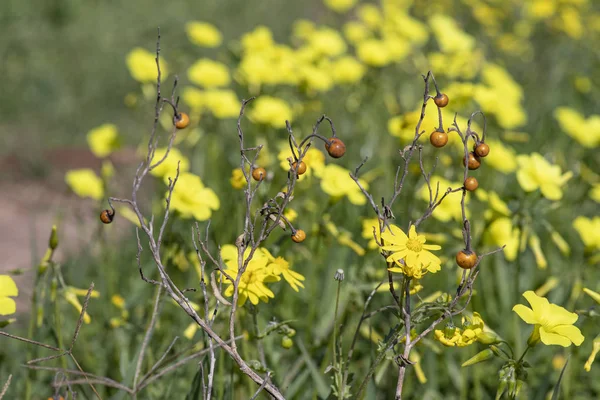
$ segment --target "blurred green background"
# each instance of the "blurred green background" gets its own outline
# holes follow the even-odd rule
[[[552,390],[566,360],[570,361],[561,384],[562,399],[592,399],[600,396],[597,364],[589,373],[582,369],[600,329],[596,312],[598,305],[580,290],[584,287],[600,292],[598,267],[599,231],[577,232],[572,223],[578,216],[597,217],[599,201],[590,195],[599,183],[598,139],[586,148],[554,115],[558,107],[569,107],[585,117],[573,130],[600,137],[600,125],[591,117],[599,110],[600,62],[600,10],[597,2],[580,0],[516,1],[404,1],[360,2],[346,12],[335,12],[321,1],[237,0],[191,2],[50,0],[43,2],[4,1],[0,3],[0,73],[2,77],[0,107],[1,166],[0,191],[6,198],[0,236],[5,257],[0,273],[20,268],[17,322],[3,330],[53,345],[70,339],[78,313],[60,297],[50,299],[52,274],[34,283],[52,223],[58,223],[61,240],[57,256],[67,284],[84,289],[93,281],[101,296],[90,303],[91,325],[84,324],[74,352],[83,370],[130,385],[139,345],[148,322],[155,289],[140,280],[135,263],[135,237],[131,222],[118,218],[112,226],[99,226],[96,216],[106,203],[76,197],[64,182],[65,172],[79,167],[100,171],[101,162],[87,149],[86,133],[104,122],[117,125],[123,147],[110,158],[117,172],[107,185],[106,195],[128,197],[138,158],[135,149],[146,140],[152,125],[154,101],[127,68],[126,55],[136,46],[154,52],[158,25],[161,31],[161,55],[168,61],[169,75],[163,87],[170,91],[174,73],[180,76],[180,90],[194,85],[185,72],[198,59],[205,56],[227,64],[233,77],[231,86],[240,100],[251,95],[272,95],[287,101],[294,110],[293,131],[302,138],[323,112],[332,118],[349,151],[336,163],[352,171],[366,155],[371,159],[362,170],[376,199],[391,196],[400,149],[410,143],[389,120],[411,132],[416,121],[408,115],[419,107],[423,91],[421,75],[432,69],[442,90],[455,84],[449,108],[464,117],[482,107],[488,116],[488,136],[509,148],[505,158],[474,173],[484,191],[495,191],[508,206],[513,226],[538,235],[548,267],[539,269],[539,258],[526,237],[524,249],[510,260],[500,254],[484,259],[470,310],[479,312],[488,326],[521,351],[531,330],[510,309],[523,301],[522,292],[537,289],[550,281],[549,300],[581,315],[577,324],[586,338],[581,347],[542,346],[531,349],[526,358],[532,366],[521,398],[545,399]],[[296,294],[284,282],[272,286],[276,298],[258,307],[258,324],[263,330],[269,321],[295,320],[289,325],[297,331],[291,350],[281,348],[281,334],[271,334],[264,341],[267,363],[287,398],[326,398],[332,377],[323,372],[331,360],[335,270],[344,268],[340,316],[345,355],[368,294],[384,275],[386,266],[376,251],[368,250],[362,220],[375,216],[368,206],[352,204],[347,197],[332,198],[321,189],[326,177],[313,177],[298,184],[292,208],[299,214],[295,224],[308,231],[308,240],[299,246],[290,241],[287,233],[276,232],[265,245],[275,256],[284,256],[305,279],[305,288]],[[422,42],[408,40],[410,52],[379,67],[356,55],[365,68],[364,77],[350,84],[335,84],[327,91],[309,90],[306,85],[263,85],[257,90],[234,73],[242,58],[240,37],[260,25],[270,27],[275,41],[297,49],[304,43],[293,33],[300,18],[333,28],[347,40],[347,54],[357,55],[358,44],[351,44],[343,27],[350,21],[368,21],[367,4],[382,11],[383,20],[397,12],[412,19],[398,23],[399,31],[418,20],[428,35]],[[182,100],[183,109],[191,108],[193,127],[180,135],[179,149],[190,159],[191,169],[221,200],[220,209],[212,214],[210,245],[233,243],[243,227],[243,193],[230,187],[231,171],[240,165],[235,120],[198,112]],[[460,368],[460,364],[485,347],[478,343],[465,348],[444,348],[430,336],[417,350],[427,383],[420,383],[412,369],[406,381],[406,398],[445,399],[494,399],[501,362],[498,358],[476,367]],[[6,398],[25,398],[27,386],[32,399],[52,397],[54,372],[31,372],[22,366],[27,360],[51,354],[3,337],[0,352],[0,382],[15,374]],[[503,172],[499,166],[536,151],[565,172],[573,172],[558,202],[521,189],[514,170]],[[438,290],[454,294],[457,272],[452,258],[462,247],[459,222],[431,218],[420,227],[426,233],[441,234],[443,271],[423,278],[422,299]],[[287,136],[283,129],[246,119],[243,123],[249,145],[267,144],[261,161],[274,176],[259,192],[258,206],[284,186],[286,174],[276,157]],[[198,280],[195,270],[178,258],[193,251],[190,234],[191,219],[172,219],[164,251],[175,281],[183,286]],[[397,316],[385,311],[369,320],[378,336],[370,340],[368,331],[361,335],[350,371],[354,373],[353,394],[377,354],[378,344],[398,322]],[[181,337],[190,319],[166,299],[144,368],[147,372],[177,334]],[[237,372],[228,357],[219,352],[214,398],[250,398],[256,387]],[[139,398],[187,398],[198,367],[192,362],[146,388]],[[499,217],[490,202],[472,196],[471,210],[475,249],[488,252],[499,245],[490,227]],[[426,203],[416,194],[423,182],[414,160],[406,186],[394,209],[397,225],[404,228],[424,211]],[[428,171],[439,156],[436,174],[454,182],[462,180],[461,152],[454,147],[436,151],[424,141],[424,158]],[[223,45],[214,49],[200,48],[189,41],[184,24],[193,20],[213,23],[223,34]],[[369,399],[393,397],[398,369],[390,357],[378,368],[366,394]],[[454,33],[452,25],[438,32],[431,16],[445,15],[475,42],[471,48],[443,53],[440,48]],[[145,211],[160,216],[165,188],[160,180],[149,177],[143,190]],[[521,92],[515,101],[498,76],[485,80],[485,67],[494,63],[507,72]],[[525,112],[526,120],[511,127],[485,107],[507,109],[511,104]],[[204,340],[199,332],[191,340],[182,336],[173,351],[189,354],[193,345]],[[331,224],[367,251],[363,257],[342,242]],[[252,330],[251,308],[244,308],[240,316],[240,333]],[[245,359],[257,359],[255,342],[245,340],[241,351]],[[377,294],[370,310],[391,304],[389,292]],[[98,385],[102,398],[128,398],[124,393]],[[553,231],[563,236],[571,251],[564,255],[552,239]],[[96,398],[88,385],[77,385],[78,398]],[[110,301],[114,294],[124,297],[126,315]],[[215,329],[225,332],[227,310],[218,316]],[[468,84],[487,88],[495,99],[487,99]],[[155,269],[147,252],[142,259],[145,272]],[[43,321],[31,336],[30,317]],[[39,294],[33,309],[29,299],[33,292]],[[453,48],[460,49],[465,39],[459,36]],[[200,293],[190,295],[191,300],[201,303]],[[370,26],[375,38],[384,33]],[[329,66],[313,62],[318,68],[329,71]],[[466,65],[453,75],[454,65]],[[47,366],[66,366],[60,360]],[[117,327],[111,318],[123,319]]]

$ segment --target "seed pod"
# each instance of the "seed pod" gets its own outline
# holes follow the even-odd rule
[[[262,181],[266,176],[266,172],[265,168],[259,167],[257,168],[255,168],[252,173],[252,176],[255,181]]]
[[[343,156],[345,154],[346,148],[345,144],[340,139],[336,137],[331,137],[329,141],[325,143],[325,147],[329,155],[334,158],[339,158]]]
[[[174,118],[175,120],[175,126],[179,129],[183,129],[187,127],[189,125],[190,119],[187,113],[182,112]]]
[[[470,152],[468,156],[468,166],[469,170],[474,170],[478,169],[481,165],[481,161],[479,157],[474,152]],[[463,165],[465,165],[465,159],[463,156]]]
[[[432,132],[430,136],[430,142],[434,147],[439,148],[444,147],[448,142],[449,138],[447,133],[443,131],[439,131],[437,130],[433,132]]]
[[[480,157],[485,157],[489,154],[490,150],[489,146],[485,143],[484,142],[480,142],[474,149],[474,152]]]
[[[445,107],[449,103],[449,99],[447,95],[444,93],[438,93],[434,98],[435,105],[441,108]]]
[[[115,214],[113,210],[104,209],[100,214],[100,220],[105,224],[109,224],[113,221]]]
[[[306,234],[302,229],[298,229],[293,233],[291,237],[294,242],[299,243],[303,242],[306,238]]]
[[[477,257],[476,253],[472,251],[462,250],[457,253],[456,257],[456,261],[459,267],[465,269],[471,269],[476,266],[477,261]]]

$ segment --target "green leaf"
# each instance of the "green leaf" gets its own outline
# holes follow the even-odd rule
[[[569,359],[567,359],[567,360],[561,371],[560,375],[556,384],[554,388],[551,400],[557,400],[559,397],[560,387],[563,376],[569,361]]]
[[[308,353],[301,339],[298,339],[298,346],[301,351],[303,357],[309,370],[317,391],[319,397],[324,398],[328,396],[330,390],[329,385]]]

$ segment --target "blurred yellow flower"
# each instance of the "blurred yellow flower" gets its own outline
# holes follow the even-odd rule
[[[298,73],[301,78],[301,80],[306,85],[306,89],[310,92],[316,91],[319,92],[325,92],[332,88],[334,84],[333,78],[330,73],[330,69],[307,64],[298,66]]]
[[[387,262],[394,262],[395,266],[387,269],[392,272],[402,273],[410,278],[421,279],[428,272],[435,273],[441,269],[441,260],[428,250],[440,250],[442,246],[425,244],[426,240],[425,235],[417,235],[415,226],[411,224],[408,236],[399,228],[394,225],[390,225],[390,228],[381,234],[382,244],[382,250],[392,252],[387,258]]]
[[[80,315],[83,309],[83,308],[77,297],[77,295],[71,288],[67,288],[63,293],[65,300],[75,308]],[[88,311],[86,311],[83,316],[83,321],[85,324],[89,324],[91,322],[91,318],[87,312]]]
[[[288,221],[293,223],[297,218],[298,217],[298,213],[293,209],[290,208],[286,208],[284,212],[284,216],[286,217]]]
[[[592,115],[587,119],[579,112],[574,109],[567,107],[559,107],[554,112],[554,118],[558,121],[561,128],[564,132],[585,147],[594,148],[600,145],[600,115]]]
[[[386,42],[378,39],[366,39],[366,40],[359,42],[356,50],[357,56],[361,61],[370,66],[377,67],[383,67],[391,62],[391,55],[388,49]]]
[[[362,21],[372,29],[376,29],[380,27],[380,26],[383,21],[383,17],[380,9],[376,5],[372,4],[363,4],[358,7],[357,12],[358,17]]]
[[[336,164],[328,164],[323,170],[321,177],[321,188],[325,193],[334,198],[340,198],[346,195],[351,203],[357,205],[362,205],[366,204],[366,197],[365,197],[356,183],[350,176],[350,171]],[[360,179],[359,180],[364,189],[368,189],[368,184],[364,180]]]
[[[332,56],[337,56],[346,52],[347,46],[339,32],[331,28],[326,27],[322,27],[312,33],[308,38],[308,45],[316,51],[317,55]]]
[[[265,283],[276,282],[281,279],[279,276],[273,275],[273,271],[267,270],[267,265],[271,262],[268,256],[260,247],[254,254],[252,259],[248,263],[239,283],[239,290],[238,305],[242,306],[248,298],[255,306],[259,301],[268,302],[268,298],[274,298],[274,294],[266,285]],[[226,266],[225,272],[235,280],[238,273],[238,251],[236,247],[232,245],[224,245],[221,249],[221,256]],[[233,296],[233,284],[225,276],[221,276],[221,281],[228,286],[224,292],[226,296]],[[247,248],[242,258],[245,262],[251,250]]]
[[[399,62],[403,60],[410,53],[411,49],[410,43],[407,40],[400,36],[395,34],[390,36],[389,34],[384,37],[384,41],[390,61],[395,62]]]
[[[520,230],[512,224],[511,219],[507,217],[501,217],[492,222],[487,229],[484,237],[487,243],[496,246],[502,246],[506,245],[503,252],[505,257],[508,261],[513,261],[515,260],[519,250],[520,236]]]
[[[599,335],[593,340],[592,351],[589,357],[584,366],[584,371],[589,372],[590,371],[593,363],[598,352],[600,352],[600,335]]]
[[[316,29],[315,23],[312,21],[304,19],[299,19],[294,21],[292,31],[292,36],[297,39],[306,40]]]
[[[451,53],[433,52],[428,53],[428,58],[430,69],[437,72],[436,76],[446,76],[455,79],[473,79],[479,72],[484,61],[484,55],[481,50],[475,49],[476,50]]]
[[[520,304],[514,306],[513,311],[517,313],[521,319],[527,323],[534,325],[534,331],[527,343],[531,345],[536,343],[540,340],[546,345],[559,345],[564,347],[568,347],[572,344],[578,346],[585,340],[579,329],[573,325],[578,320],[578,315],[568,311],[562,307],[550,303],[546,298],[538,296],[532,291],[526,291],[523,295],[532,307],[530,308]]]
[[[313,147],[311,147],[306,153],[303,159],[307,167],[305,174],[298,176],[301,181],[304,177],[314,175],[317,177],[321,177],[325,166],[325,157],[323,152]],[[280,162],[280,167],[286,171],[290,170],[288,158],[292,157],[290,148],[286,143],[278,155],[278,159]]]
[[[580,237],[586,248],[593,251],[600,250],[600,216],[597,216],[592,219],[580,216],[573,221],[573,227],[578,233]]]
[[[116,294],[111,297],[111,303],[116,307],[120,309],[124,309],[125,307],[125,300],[121,295],[117,294]]]
[[[355,83],[360,81],[363,77],[366,71],[366,67],[355,58],[351,56],[345,56],[335,60],[331,65],[331,73],[335,82],[338,83]]]
[[[207,58],[203,58],[195,62],[188,70],[188,78],[195,84],[208,88],[220,87],[229,85],[230,81],[230,76],[228,67],[224,64]]]
[[[235,118],[239,116],[241,106],[241,102],[233,90],[227,89],[209,89],[211,90],[206,90],[201,93],[203,107],[210,111],[215,117],[220,119]]]
[[[334,11],[340,13],[344,13],[351,9],[357,2],[359,0],[324,0],[324,4],[329,8]]]
[[[10,297],[18,296],[18,289],[14,281],[11,276],[7,275],[0,275],[0,315],[5,316],[16,313],[16,302],[12,299]]]
[[[379,218],[367,218],[362,221],[362,237],[369,240],[367,248],[371,249],[375,249],[379,247],[376,240],[375,241],[374,230],[378,240],[381,242],[381,236],[379,226]]]
[[[499,196],[495,191],[491,191],[487,192],[480,188],[475,192],[477,198],[482,201],[488,202],[490,208],[491,214],[497,213],[503,216],[510,216],[511,212],[506,203]]]
[[[343,27],[343,31],[344,35],[349,42],[355,44],[367,39],[371,37],[372,33],[367,26],[360,22],[356,21],[350,21],[345,23]]]
[[[517,179],[522,189],[527,192],[531,192],[540,189],[543,196],[551,200],[560,200],[563,194],[561,188],[572,176],[572,171],[561,175],[561,168],[557,165],[550,164],[543,156],[538,153],[533,153],[530,155],[521,155],[517,156],[517,162],[519,166],[517,173]]]
[[[488,139],[486,136],[486,142],[490,148],[490,153],[486,156],[485,161],[486,166],[488,165],[497,170],[505,174],[513,173],[517,167],[517,163],[516,154],[513,148],[507,145],[504,145],[501,141],[493,139]]]
[[[456,191],[447,195],[440,205],[435,208],[432,215],[435,218],[443,222],[447,222],[453,219],[456,220],[462,220],[461,202],[462,194],[460,191]],[[430,180],[432,192],[432,196],[434,197],[439,183],[438,201],[445,193],[448,188],[457,188],[463,185],[460,183],[453,183],[443,178],[434,175]],[[429,191],[427,185],[423,185],[418,192],[418,196],[423,200],[429,202]],[[465,205],[469,204],[469,195],[465,199]],[[467,215],[469,214],[467,209]]]
[[[160,178],[169,177],[174,178],[176,174],[178,163],[180,174],[189,170],[189,161],[176,147],[172,147],[167,156],[159,165],[150,171],[152,175]],[[166,153],[167,149],[166,147],[164,148],[156,148],[152,163],[154,164],[162,160]]]
[[[171,198],[171,209],[179,212],[182,218],[193,218],[199,221],[204,221],[210,218],[213,210],[218,210],[220,207],[220,201],[212,189],[205,187],[200,178],[192,173],[184,172],[179,175],[179,177]],[[167,176],[164,180],[167,181]]]
[[[271,30],[268,27],[260,25],[262,26],[257,26],[254,30],[243,35],[241,39],[242,46],[245,52],[259,52],[264,50],[273,46],[274,42]]]
[[[193,21],[186,23],[185,27],[187,35],[190,41],[198,46],[211,48],[218,47],[222,42],[222,36],[220,31],[213,25],[209,23],[196,21]]]
[[[590,193],[590,198],[595,201],[595,202],[600,203],[600,183],[598,183],[593,185],[591,190]]]
[[[103,158],[107,156],[115,150],[118,149],[120,144],[118,136],[117,127],[113,124],[104,124],[89,131],[87,135],[87,141],[91,151],[97,158]]]
[[[428,19],[429,24],[435,36],[441,51],[445,53],[453,53],[473,50],[475,46],[475,38],[462,30],[460,28],[455,20],[448,16],[439,14],[437,14]]]
[[[246,187],[247,186],[247,182],[245,178],[244,174],[241,168],[236,168],[232,170],[232,175],[230,179],[231,186],[235,189],[242,189]]]
[[[554,21],[554,25],[559,29],[563,31],[570,37],[573,39],[581,39],[584,33],[584,29],[583,22],[581,16],[579,12],[576,8],[572,7],[565,7],[561,9],[558,18]]]
[[[126,58],[126,62],[131,75],[137,82],[146,83],[156,82],[158,74],[156,62],[156,54],[150,52],[145,49],[137,47],[129,52]],[[161,78],[163,81],[168,75],[168,66],[161,56],[160,58]]]
[[[292,111],[288,103],[281,99],[269,96],[260,96],[252,103],[252,108],[248,114],[248,115],[252,122],[270,125],[276,128],[281,128],[285,127],[285,121],[287,120],[292,121]]]
[[[77,169],[68,171],[65,176],[65,180],[69,187],[80,197],[84,198],[88,197],[97,200],[101,200],[104,195],[104,186],[100,177],[91,169]]]

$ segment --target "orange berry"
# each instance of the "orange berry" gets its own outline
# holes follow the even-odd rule
[[[471,269],[476,266],[477,261],[477,257],[476,253],[472,251],[462,250],[457,253],[456,257],[456,261],[459,267],[465,269]]]
[[[298,165],[297,174],[300,175],[301,175],[305,173],[307,169],[307,167],[304,161],[301,161],[299,167]],[[297,161],[292,164],[292,169],[295,170],[297,165]]]
[[[445,107],[449,103],[449,99],[447,95],[443,93],[440,93],[434,97],[434,101],[437,106],[441,108]]]
[[[346,148],[345,144],[340,139],[336,137],[333,137],[328,140],[330,141],[325,143],[325,147],[329,155],[334,158],[339,158],[341,157],[345,154]]]
[[[478,187],[478,182],[476,178],[472,177],[468,177],[464,182],[464,186],[467,191],[475,191]]]
[[[257,181],[262,181],[266,176],[266,172],[265,168],[260,167],[253,169],[252,175],[253,179]]]
[[[175,125],[178,129],[182,129],[186,128],[189,125],[190,119],[187,113],[182,112],[177,116],[175,118]]]
[[[481,161],[479,157],[475,153],[471,152],[470,151],[468,158],[468,169],[470,170],[474,170],[478,169],[481,165]],[[463,156],[463,165],[465,165],[465,159]]]
[[[304,241],[306,237],[306,233],[301,229],[298,229],[293,233],[291,237],[294,242],[299,243]]]
[[[485,157],[489,154],[490,150],[489,146],[483,142],[480,142],[475,148],[474,150],[476,154],[480,157]]]
[[[103,210],[100,214],[100,220],[105,224],[109,224],[113,221],[115,213],[111,210],[105,209],[107,210]]]
[[[437,131],[432,132],[430,136],[430,142],[434,147],[439,148],[444,147],[447,143],[449,139],[448,134],[442,131]]]

